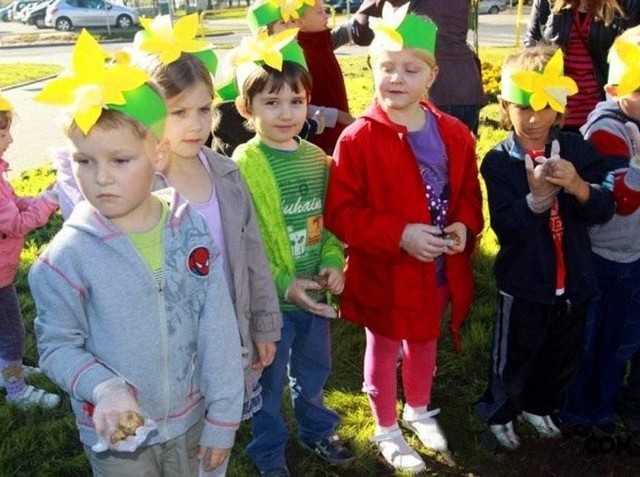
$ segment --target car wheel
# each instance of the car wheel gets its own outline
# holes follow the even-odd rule
[[[72,23],[71,22],[68,18],[64,17],[60,17],[55,21],[55,26],[56,30],[63,31],[70,31],[73,27]]]
[[[488,13],[491,14],[498,14],[500,10],[500,8],[499,7],[494,5],[495,6],[490,7]]]
[[[117,19],[116,21],[116,25],[120,28],[128,28],[132,26],[132,18],[127,15],[120,15]]]
[[[40,16],[33,18],[33,23],[38,29],[42,29],[45,28],[45,17],[43,16]]]

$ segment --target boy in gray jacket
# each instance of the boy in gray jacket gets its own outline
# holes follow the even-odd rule
[[[243,386],[238,330],[221,263],[219,248],[213,242],[203,219],[175,195],[168,204],[151,193],[155,173],[166,165],[169,150],[166,141],[159,142],[167,109],[160,95],[145,83],[146,75],[128,65],[105,66],[101,76],[92,81],[91,72],[74,72],[47,85],[36,99],[60,105],[63,87],[76,89],[63,95],[74,101],[73,119],[66,129],[73,160],[73,173],[86,200],[80,203],[31,270],[29,280],[38,311],[35,325],[41,366],[52,379],[69,393],[79,432],[94,475],[198,475],[198,457],[209,471],[219,465],[230,453],[242,408]],[[140,444],[140,434],[124,439],[134,442],[132,453],[124,452],[114,430],[122,427],[121,416],[131,410],[143,417],[145,429],[152,419],[157,425]],[[94,39],[83,31],[73,54],[77,69],[104,56]],[[119,92],[126,104],[113,101],[115,87],[125,84]]]

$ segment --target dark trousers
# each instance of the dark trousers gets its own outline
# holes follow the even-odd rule
[[[459,119],[476,135],[477,135],[479,123],[479,115],[481,107],[480,105],[442,105],[437,107],[442,111]]]
[[[558,297],[554,304],[539,304],[501,293],[498,299],[498,312],[495,319],[491,366],[488,385],[484,395],[475,403],[475,408],[481,419],[490,424],[504,424],[513,420],[523,411],[539,415],[550,415],[564,404],[566,388],[577,368],[581,353],[587,307],[587,302],[574,304],[562,297]]]
[[[585,329],[585,339],[582,358],[578,372],[569,387],[567,404],[561,415],[568,422],[586,425],[605,425],[615,422],[615,404],[622,388],[627,362],[640,347],[640,260],[628,263],[611,261],[592,253],[593,266],[596,278],[597,289],[590,306]],[[640,388],[629,392],[629,396],[640,394]],[[639,376],[631,380],[630,384],[639,385]]]

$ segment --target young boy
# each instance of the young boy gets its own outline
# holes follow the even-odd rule
[[[236,149],[232,158],[237,161],[251,195],[279,297],[283,316],[282,336],[272,365],[264,370],[260,380],[263,390],[263,408],[254,415],[252,422],[253,438],[246,450],[263,477],[289,477],[285,456],[288,433],[281,409],[284,382],[288,371],[294,412],[301,444],[332,464],[347,464],[354,458],[334,433],[339,417],[323,404],[323,388],[331,370],[330,330],[327,317],[336,315],[328,304],[315,302],[308,294],[322,288],[332,293],[341,293],[343,285],[342,269],[344,262],[341,244],[324,228],[322,216],[328,175],[327,159],[321,149],[296,136],[305,118],[311,83],[300,47],[292,41],[279,49],[268,50],[263,43],[256,45],[254,39],[247,39],[245,46],[252,60],[238,66],[238,83],[242,93],[236,100],[238,111],[253,124],[257,134],[255,138]],[[268,66],[265,62],[279,56],[284,60],[280,65]],[[281,43],[279,39],[295,37],[295,30],[273,39],[275,44]],[[322,275],[324,286],[310,279]]]
[[[488,152],[481,165],[481,173],[486,183],[491,225],[501,245],[494,266],[499,293],[489,383],[486,391],[475,407],[501,446],[514,450],[521,444],[512,424],[517,417],[533,426],[541,437],[556,437],[561,434],[550,416],[563,405],[567,385],[578,367],[587,309],[593,289],[588,226],[610,220],[615,207],[611,193],[597,185],[603,182],[609,165],[587,142],[577,135],[555,131],[565,109],[566,97],[577,90],[575,83],[563,74],[562,54],[547,46],[538,46],[507,57],[502,71],[501,104],[504,125],[513,130],[510,137]]]
[[[590,115],[582,131],[585,137],[601,154],[610,156],[611,169],[617,168],[613,175],[613,192],[616,203],[616,215],[605,224],[593,226],[590,231],[593,268],[596,276],[596,292],[589,308],[582,360],[578,373],[569,388],[568,401],[561,415],[571,429],[579,433],[594,431],[612,433],[615,428],[616,401],[621,393],[628,360],[636,353],[640,346],[640,164],[636,148],[640,146],[638,127],[640,123],[640,80],[636,74],[638,66],[633,59],[640,53],[640,26],[627,31],[615,41],[609,55],[609,78],[605,90],[611,99],[599,103]],[[638,383],[640,370],[633,365],[628,387],[617,410],[630,431],[640,432],[640,387]],[[624,126],[630,123],[631,131]]]
[[[35,326],[42,369],[70,395],[82,443],[95,475],[198,475],[198,458],[203,458],[208,469],[216,468],[229,454],[242,409],[243,384],[238,331],[221,264],[220,251],[211,239],[203,218],[174,196],[169,204],[151,194],[155,173],[163,169],[168,159],[168,144],[160,139],[167,110],[163,98],[146,83],[147,74],[128,65],[103,65],[104,52],[89,34],[83,30],[73,53],[74,72],[53,81],[36,97],[45,104],[74,104],[73,118],[65,128],[73,160],[73,172],[84,197],[31,270],[29,280],[38,310]],[[145,430],[158,426],[145,437],[133,425],[127,432],[136,436],[122,436],[123,416],[132,416],[144,419]]]

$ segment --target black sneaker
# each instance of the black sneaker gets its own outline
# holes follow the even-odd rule
[[[315,453],[321,458],[331,464],[336,465],[347,465],[353,461],[355,457],[351,451],[345,446],[337,435],[333,435],[333,436],[313,442],[300,441],[300,444],[305,448]]]
[[[270,469],[265,471],[260,471],[260,476],[263,477],[290,477],[289,469],[285,466],[286,467]]]

